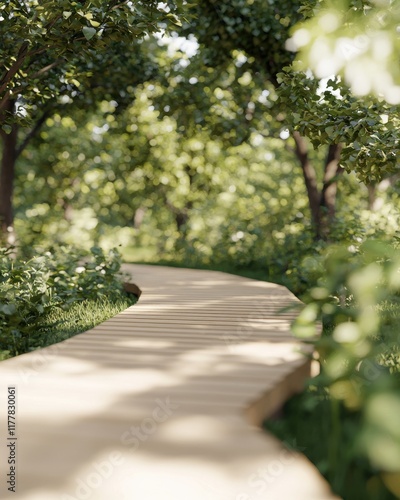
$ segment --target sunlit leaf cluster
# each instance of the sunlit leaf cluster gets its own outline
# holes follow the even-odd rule
[[[382,95],[389,104],[400,104],[400,67],[398,57],[400,49],[400,40],[398,34],[398,26],[400,22],[400,3],[392,0],[363,0],[317,1],[305,2],[303,12],[310,17],[304,23],[297,25],[287,46],[293,50],[300,50],[299,58],[303,63],[303,69],[311,68],[319,79],[336,74],[342,75],[354,94],[363,96],[369,94]]]
[[[296,111],[287,113],[287,121],[293,130],[297,130],[302,134],[309,137],[315,148],[331,143],[344,143],[344,148],[341,155],[341,164],[348,172],[355,171],[360,180],[368,183],[380,181],[384,178],[399,172],[399,161],[400,155],[398,131],[399,123],[399,108],[373,97],[356,98],[337,78],[322,82],[312,76],[291,68],[286,68],[279,76],[280,87],[279,92],[280,98],[286,107]]]
[[[400,316],[400,254],[393,246],[381,244],[377,241],[368,241],[356,252],[354,248],[341,248],[331,249],[324,260],[324,276],[310,291],[310,302],[301,312],[294,325],[294,332],[302,337],[311,338],[317,333],[316,321],[322,317],[326,330],[320,339],[314,341],[321,366],[321,374],[314,382],[326,388],[334,400],[342,401],[358,417],[359,425],[355,448],[349,452],[351,456],[367,456],[393,494],[398,492],[400,461],[400,435],[395,421],[400,401],[399,397],[400,379],[399,364],[400,358],[398,330],[396,326]]]

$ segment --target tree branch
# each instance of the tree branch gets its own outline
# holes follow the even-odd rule
[[[61,20],[62,15],[57,15],[53,20],[49,21],[45,28],[47,32],[51,30],[51,29],[56,23],[60,18]]]
[[[19,157],[33,137],[35,136],[43,125],[50,114],[51,109],[47,109],[26,136],[22,142],[16,150],[16,159]]]
[[[29,43],[25,41],[21,46],[16,60],[0,81],[0,94],[6,89],[9,82],[13,79],[15,75],[21,68],[25,60],[28,55],[28,49]]]
[[[0,112],[4,110],[6,107],[8,103],[11,96],[10,91],[6,92],[4,96],[0,99]],[[1,114],[0,113],[0,118],[1,118]],[[1,123],[1,119],[0,120]]]
[[[35,73],[29,77],[33,79],[36,78],[46,73],[59,64],[65,61],[62,59],[61,58],[48,65],[39,70]]]
[[[110,10],[115,10],[127,4],[129,0],[124,0],[126,1],[123,1],[119,3],[114,6],[110,7]]]
[[[342,148],[342,144],[332,144],[329,147],[325,163],[323,186],[321,193],[321,197],[320,206],[322,207],[321,214],[321,235],[328,240],[330,228],[335,219],[336,211],[337,184],[338,176],[343,173],[344,169],[339,164]]]
[[[16,87],[12,89],[12,94],[11,91],[7,91],[4,96],[0,99],[0,111],[4,109],[5,109],[9,100],[12,95],[13,94],[17,95],[18,93],[24,89],[24,87],[20,86],[21,87]],[[51,70],[51,69],[64,61],[63,59],[58,59],[58,60],[54,62],[39,70],[35,73],[30,76],[31,79],[37,78],[42,75]]]

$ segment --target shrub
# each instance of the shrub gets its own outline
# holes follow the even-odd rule
[[[320,375],[311,382],[320,390],[329,394],[332,409],[329,439],[329,452],[330,456],[328,476],[335,481],[339,492],[346,479],[345,474],[339,473],[339,468],[343,473],[343,459],[344,455],[354,471],[358,464],[368,464],[370,477],[375,476],[381,480],[392,493],[400,497],[400,432],[397,419],[400,409],[400,362],[398,325],[400,318],[400,252],[392,246],[375,241],[366,241],[358,250],[341,247],[329,250],[324,260],[324,275],[310,291],[309,302],[300,313],[293,326],[294,333],[313,342],[321,368]],[[322,336],[316,339],[317,320],[322,320],[324,327]],[[345,430],[352,427],[351,434]]]
[[[14,250],[2,248],[0,254],[0,351],[6,351],[10,356],[27,352],[40,345],[41,328],[40,324],[45,316],[55,308],[68,309],[74,302],[107,298],[116,300],[125,296],[119,274],[121,263],[119,252],[114,249],[106,254],[98,247],[93,247],[89,253],[78,251],[68,247],[60,247],[48,250],[28,260],[13,257]]]

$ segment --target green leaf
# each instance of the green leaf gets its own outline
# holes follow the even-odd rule
[[[16,310],[16,308],[14,304],[1,304],[0,307],[0,312],[8,316],[15,314]]]
[[[3,126],[2,124],[2,129],[6,134],[10,134],[12,131],[12,127],[10,125],[6,124],[5,124]]]
[[[68,11],[64,11],[63,14],[64,19],[68,19],[72,14],[72,12]]]
[[[95,35],[96,33],[96,29],[92,27],[84,27],[82,30],[83,33],[85,37],[88,41],[92,39]]]
[[[181,22],[174,14],[170,13],[165,17],[172,21],[172,23],[180,27],[182,24]]]

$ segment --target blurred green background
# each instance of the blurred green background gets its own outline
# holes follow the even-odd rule
[[[399,162],[400,89],[399,50],[400,3],[396,0],[216,0],[149,2],[66,2],[7,1],[0,8],[0,159],[0,327],[0,357],[8,357],[55,342],[104,320],[97,309],[107,309],[110,316],[134,302],[124,294],[117,275],[122,261],[217,269],[284,284],[306,303],[293,327],[293,333],[315,344],[315,359],[322,371],[299,399],[290,402],[285,419],[265,425],[286,441],[294,440],[343,498],[381,500],[400,498],[400,360],[398,327],[400,315],[399,240],[400,189]],[[82,301],[89,299],[94,313],[77,328],[63,315],[68,308],[75,317],[82,317]],[[323,334],[317,341],[314,337],[317,321],[323,321]]]

